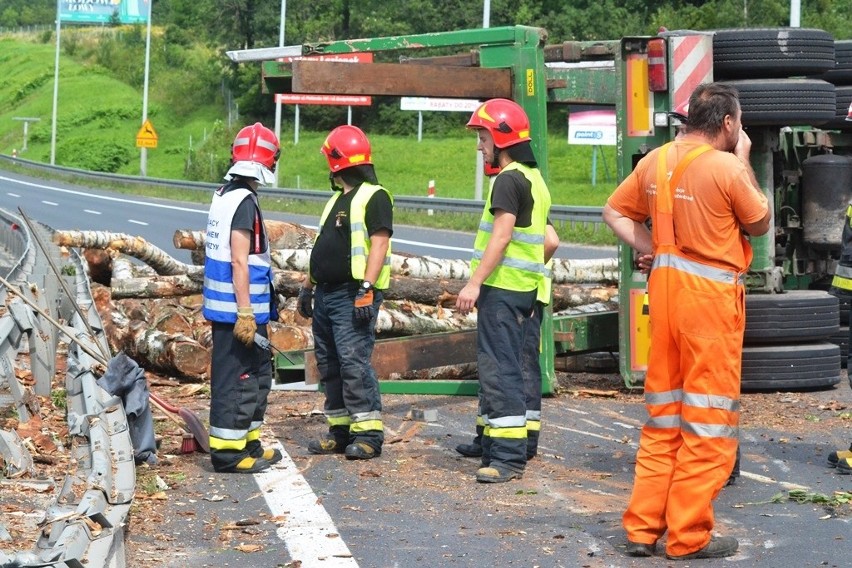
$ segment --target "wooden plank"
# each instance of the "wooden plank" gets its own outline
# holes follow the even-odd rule
[[[372,362],[379,380],[386,380],[391,374],[443,366],[461,365],[467,363],[475,363],[477,359],[476,330],[465,330],[467,331],[440,333],[378,340],[375,344]],[[304,374],[306,384],[319,384],[319,374],[317,369],[314,350],[304,352]]]
[[[293,62],[293,93],[302,93],[357,95],[428,96],[483,99],[499,97],[512,98],[511,72],[507,69],[492,69],[443,66],[410,65],[394,63],[357,64],[325,61],[300,60]]]

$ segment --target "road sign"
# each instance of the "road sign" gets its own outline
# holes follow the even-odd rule
[[[280,93],[275,95],[275,102],[285,104],[314,105],[371,106],[373,97],[364,95],[347,95]],[[280,58],[279,61],[288,62],[307,59],[325,61],[360,63],[373,63],[373,52],[359,52],[357,53],[345,53],[311,56],[297,56]]]
[[[146,119],[142,126],[137,133],[136,138],[136,146],[140,148],[157,148],[158,137],[150,120]]]

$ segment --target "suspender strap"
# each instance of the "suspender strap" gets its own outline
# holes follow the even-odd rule
[[[653,220],[658,238],[658,245],[675,245],[672,210],[673,212],[674,193],[672,188],[676,188],[683,173],[690,164],[699,156],[713,148],[709,144],[704,144],[689,151],[677,164],[672,173],[671,178],[668,177],[667,166],[667,156],[672,143],[668,143],[661,147],[658,155],[657,170],[657,183],[656,214]]]

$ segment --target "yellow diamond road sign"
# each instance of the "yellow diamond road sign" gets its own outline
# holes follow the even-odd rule
[[[157,148],[158,137],[150,120],[146,119],[144,123],[137,133],[136,138],[136,146],[140,148]]]

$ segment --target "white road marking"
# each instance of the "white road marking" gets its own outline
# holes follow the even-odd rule
[[[150,225],[149,224],[149,223],[132,219],[131,219],[126,220],[130,223],[146,226]]]
[[[84,213],[85,212],[96,215],[100,215],[103,214],[99,211],[92,210],[88,209],[84,209]]]
[[[638,448],[638,444],[632,441],[625,444],[623,441],[608,435],[602,435],[591,432],[584,431],[571,428],[554,424],[549,424],[550,427],[554,427],[558,429],[576,433],[598,438],[622,444],[628,445],[635,448]]]
[[[273,516],[285,518],[284,524],[277,530],[277,534],[283,541],[293,561],[301,561],[301,568],[358,568],[358,565],[339,533],[326,509],[321,504],[305,478],[300,474],[297,467],[278,441],[272,445],[282,453],[282,460],[269,470],[253,475]]]
[[[44,204],[54,206],[58,206],[58,203],[50,201],[44,200],[40,201]]]
[[[808,490],[809,487],[789,482],[779,481],[769,477],[758,474],[745,471],[741,471],[740,475],[745,478],[767,484],[776,484],[781,486],[782,488],[790,490],[794,489],[803,490]]]
[[[10,192],[7,192],[7,195],[18,198],[22,197],[18,194]]]
[[[79,191],[60,188],[37,183],[27,182],[3,176],[0,176],[0,181],[6,181],[26,186],[34,187],[56,192],[89,197],[95,199],[132,204],[165,209],[197,213],[208,215],[208,209],[198,209],[158,203],[147,202],[88,193]],[[449,250],[469,252],[473,250],[471,247],[458,247],[447,245],[438,245],[402,239],[394,238],[393,243],[405,244],[444,250]],[[304,225],[305,227],[316,231],[318,227],[311,225]],[[16,197],[21,197],[18,195],[10,193],[7,194]]]

